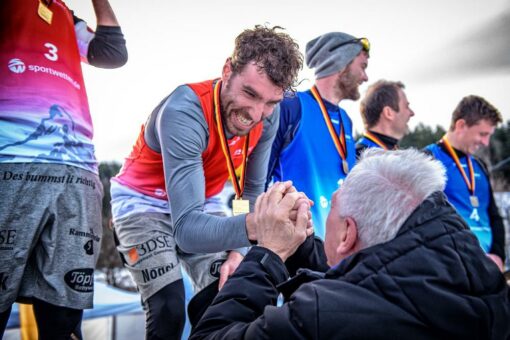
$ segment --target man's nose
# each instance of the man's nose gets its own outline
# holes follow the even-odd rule
[[[490,136],[485,136],[481,138],[481,143],[485,146],[487,147],[489,145],[490,141]]]
[[[367,71],[363,71],[362,76],[362,80],[363,82],[367,82],[368,80],[368,76],[366,72]]]

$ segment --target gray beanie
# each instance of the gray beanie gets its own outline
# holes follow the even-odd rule
[[[346,67],[362,50],[362,45],[358,43],[347,44],[335,49],[335,47],[344,42],[355,39],[355,37],[345,33],[337,32],[331,32],[320,36],[308,42],[306,46],[305,59],[306,63],[309,68],[315,68],[315,74],[317,79],[325,77],[340,71]]]

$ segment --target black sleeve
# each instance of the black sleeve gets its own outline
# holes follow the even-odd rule
[[[488,209],[489,220],[493,238],[491,248],[489,252],[496,255],[500,257],[504,263],[506,258],[505,251],[505,229],[503,220],[500,214],[494,198],[492,187],[489,180],[489,195],[490,199]],[[488,179],[490,178],[488,169],[485,163],[478,158],[475,159],[481,166],[484,172]]]
[[[289,277],[280,258],[268,249],[254,246],[248,253],[232,276],[227,281],[201,319],[193,330],[190,339],[242,339],[252,323],[263,314],[266,306],[276,306],[278,295],[276,285],[283,282]]]
[[[491,248],[490,253],[497,255],[501,258],[504,264],[506,258],[505,253],[505,232],[504,223],[497,206],[495,201],[494,196],[491,185],[489,185],[490,191],[490,200],[488,209],[488,213],[492,231],[493,236],[493,240]]]
[[[128,54],[124,37],[120,27],[118,26],[98,26],[95,33],[95,37],[91,41],[89,45],[87,57],[89,64],[97,67],[106,68],[117,68],[122,66],[127,62]]]
[[[323,243],[321,239],[311,234],[299,247],[293,255],[286,260],[285,264],[291,277],[296,275],[298,269],[303,268],[309,269],[314,271],[325,272],[329,269]]]

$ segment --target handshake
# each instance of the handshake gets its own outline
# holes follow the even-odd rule
[[[313,229],[310,208],[314,203],[305,194],[296,190],[291,181],[277,182],[257,198],[253,215],[254,227],[251,232],[255,232],[258,246],[266,248],[274,252],[284,261],[295,252],[300,245],[304,242],[307,237],[313,234]]]

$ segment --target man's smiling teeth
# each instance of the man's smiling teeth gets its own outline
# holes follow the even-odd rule
[[[252,122],[252,120],[243,116],[241,113],[236,113],[236,115],[238,119],[242,124],[246,125],[250,125]]]

